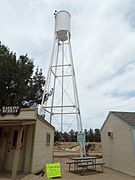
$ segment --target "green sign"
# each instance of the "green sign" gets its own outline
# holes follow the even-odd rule
[[[60,163],[54,163],[50,164],[46,164],[46,168],[47,178],[50,178],[61,177],[61,172]]]

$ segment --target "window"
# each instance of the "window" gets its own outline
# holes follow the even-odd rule
[[[15,129],[13,137],[12,148],[16,148],[18,135],[18,131],[16,130]]]
[[[113,132],[108,132],[108,136],[111,138],[113,138]]]
[[[50,139],[51,137],[49,133],[47,133],[46,136],[46,145],[50,145]]]

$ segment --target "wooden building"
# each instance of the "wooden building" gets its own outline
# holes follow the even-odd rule
[[[102,144],[103,156],[105,163],[106,166],[113,169],[117,170],[132,176],[135,176],[135,113],[133,112],[110,112],[107,117],[101,129],[101,140]]]
[[[10,111],[7,113],[0,115],[0,171],[11,171],[12,173],[12,179],[15,179],[17,171],[25,173],[36,173],[43,170],[45,166],[46,163],[48,163],[52,162],[53,158],[54,133],[55,128],[41,117],[37,115],[37,109],[33,108],[28,108],[24,109],[21,109],[19,113],[17,114],[13,114]]]

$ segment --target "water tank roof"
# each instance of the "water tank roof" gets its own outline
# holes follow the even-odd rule
[[[56,12],[56,15],[61,12],[65,12],[69,14],[70,18],[71,17],[70,13],[68,11],[64,10],[59,10],[61,11]]]

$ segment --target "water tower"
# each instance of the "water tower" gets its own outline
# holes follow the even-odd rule
[[[66,11],[62,10],[58,12],[56,10],[54,14],[55,16],[55,27],[54,40],[52,54],[48,71],[46,82],[45,84],[43,96],[41,104],[39,108],[39,113],[43,115],[45,111],[45,119],[47,120],[56,127],[57,130],[60,126],[60,130],[62,132],[67,130],[65,129],[64,131],[65,124],[69,126],[72,130],[72,123],[76,123],[77,130],[80,135],[83,134],[82,124],[81,117],[79,102],[75,74],[72,54],[71,45],[71,40],[70,23],[71,15]],[[80,143],[80,154],[81,156],[85,155],[85,146],[83,141],[79,141]]]

